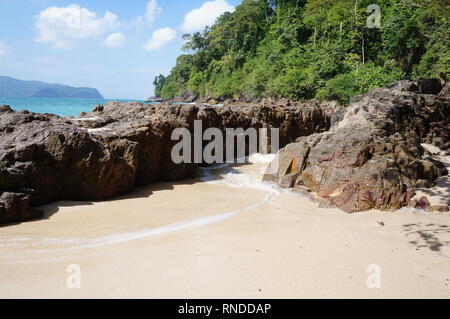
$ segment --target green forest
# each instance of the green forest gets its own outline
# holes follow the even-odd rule
[[[255,99],[263,97],[286,98],[300,100],[316,98],[322,100],[337,100],[343,105],[347,104],[352,96],[365,93],[372,88],[379,87],[398,80],[450,76],[450,0],[244,0],[233,13],[226,13],[219,18],[214,25],[201,32],[184,35],[185,44],[183,48],[184,54],[178,57],[176,64],[168,76],[160,75],[154,81],[156,96],[169,99],[190,94],[200,98],[204,97],[217,99],[236,98]],[[372,6],[373,2],[378,5],[380,13]]]

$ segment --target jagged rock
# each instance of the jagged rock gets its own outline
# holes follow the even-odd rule
[[[431,209],[432,211],[445,213],[450,211],[450,209],[448,205],[435,205],[431,207]]]
[[[430,211],[432,207],[427,197],[422,197],[418,200],[417,204],[418,204],[416,208],[426,211]]]
[[[19,222],[25,220],[31,220],[41,218],[43,217],[43,212],[39,210],[35,209],[30,209],[31,194],[21,193],[17,193],[3,192],[0,197],[0,224],[6,223],[10,223]]]
[[[418,200],[414,199],[411,199],[407,206],[407,207],[416,209],[417,208],[419,207],[419,203]]]
[[[419,90],[420,90],[417,82],[407,80],[403,80],[401,81],[395,82],[387,86],[388,89],[390,89],[403,92],[419,92]]]
[[[191,103],[197,100],[198,97],[197,94],[188,90],[186,90],[179,96],[172,100],[169,101],[172,102],[176,102]]]
[[[407,205],[413,197],[417,181],[422,179],[432,182],[437,178],[448,173],[443,164],[431,158],[424,157],[424,150],[421,145],[432,132],[435,137],[438,133],[446,144],[449,140],[448,131],[450,118],[450,98],[420,93],[421,92],[435,92],[437,88],[436,81],[423,80],[419,82],[405,81],[393,84],[386,88],[372,90],[369,94],[353,98],[352,103],[347,109],[343,120],[327,132],[299,138],[296,143],[287,146],[279,152],[276,163],[272,163],[263,180],[281,181],[286,186],[285,176],[289,176],[288,182],[293,173],[299,175],[293,187],[307,187],[329,203],[350,213],[374,209],[389,210],[398,209]],[[422,201],[419,206],[427,206]]]
[[[440,96],[449,96],[450,94],[450,82],[447,82],[443,87],[440,93]]]
[[[432,181],[428,180],[420,180],[416,182],[415,187],[418,188],[423,188],[428,189],[433,187],[434,185],[434,183]]]
[[[440,80],[438,79],[419,79],[418,82],[418,86],[421,94],[432,94],[436,95],[440,93],[442,89],[443,88]]]
[[[425,211],[431,211],[432,209],[431,205],[427,197],[421,197],[421,198],[417,200],[415,199],[411,199],[408,204],[407,206],[411,208],[418,209]]]
[[[0,223],[21,221],[36,217],[35,211],[27,208],[45,204],[58,200],[105,200],[124,193],[139,185],[144,185],[159,181],[173,181],[195,177],[197,170],[197,164],[174,164],[171,158],[171,150],[177,142],[170,140],[174,128],[186,128],[194,130],[194,120],[203,120],[203,128],[216,127],[222,130],[229,128],[263,128],[280,127],[281,146],[293,142],[300,136],[329,130],[330,117],[334,110],[330,104],[321,105],[317,102],[301,103],[288,107],[248,104],[218,108],[195,105],[170,105],[166,103],[156,105],[111,102],[102,108],[98,107],[91,113],[75,118],[62,118],[55,115],[45,115],[28,112],[15,112],[6,106],[0,106],[0,194],[7,194],[0,206]],[[33,190],[33,194],[24,196],[20,190],[25,188]]]
[[[290,174],[283,176],[280,178],[279,185],[284,188],[290,188],[294,187],[296,181],[299,176],[299,174]]]
[[[0,113],[9,112],[13,112],[13,111],[10,106],[6,105],[0,105]]]
[[[93,110],[92,112],[98,112],[100,113],[104,111],[104,105],[97,105]]]
[[[333,127],[337,125],[338,123],[342,121],[345,115],[346,111],[346,109],[344,108],[338,108],[331,116],[331,127]]]

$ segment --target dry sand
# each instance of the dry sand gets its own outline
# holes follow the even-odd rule
[[[174,184],[160,184],[136,190],[130,195],[114,201],[98,203],[58,203],[44,207],[49,219],[0,228],[0,298],[286,298],[450,298],[450,214],[424,213],[407,209],[393,213],[371,212],[353,215],[348,215],[338,210],[322,209],[308,200],[259,181],[267,164],[265,160],[227,170],[207,170],[205,179]],[[69,289],[67,267],[72,264],[79,265],[81,270],[81,289]],[[367,273],[371,264],[380,270],[381,288],[368,289],[367,280],[377,273]]]

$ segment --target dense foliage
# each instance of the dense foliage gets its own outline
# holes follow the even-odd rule
[[[233,13],[224,13],[214,25],[203,32],[184,36],[186,53],[178,58],[175,66],[167,77],[160,75],[154,81],[156,95],[165,98],[173,98],[190,92],[200,97],[225,98],[287,97],[293,99],[335,99],[344,104],[353,96],[397,80],[422,77],[450,76],[450,67],[449,0],[244,0]],[[377,3],[381,9],[381,23],[379,28],[368,28],[368,20],[376,22],[368,8],[373,3]]]

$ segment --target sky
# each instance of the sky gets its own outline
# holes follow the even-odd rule
[[[242,0],[72,0],[0,0],[0,75],[9,76],[23,80],[33,80],[64,84],[79,87],[93,87],[98,89],[105,98],[118,99],[144,99],[154,94],[153,81],[156,75],[169,73],[181,51],[183,34],[196,32],[213,23],[220,14],[233,10]]]

